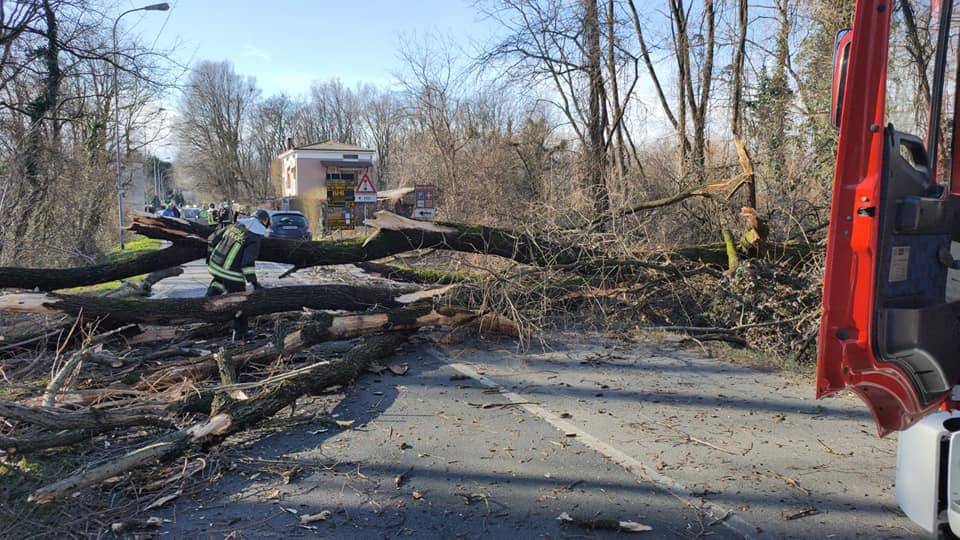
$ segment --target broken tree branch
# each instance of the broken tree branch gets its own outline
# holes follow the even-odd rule
[[[44,428],[57,430],[68,429],[95,429],[151,425],[168,427],[172,424],[169,420],[161,416],[162,411],[144,407],[134,410],[108,410],[93,408],[71,411],[46,407],[33,407],[10,401],[0,400],[0,418],[22,422],[39,426]]]
[[[475,319],[479,314],[472,311],[450,308],[435,309],[431,304],[420,304],[403,307],[383,313],[355,315],[332,315],[324,313],[314,314],[310,320],[284,338],[281,351],[272,343],[252,349],[242,348],[231,351],[235,366],[240,367],[250,362],[268,359],[279,354],[289,355],[326,341],[349,339],[378,332],[400,332],[414,330],[426,326],[458,326]],[[212,376],[217,370],[216,361],[212,354],[191,362],[169,367],[144,381],[145,387],[157,387],[178,382],[185,379],[196,379]]]
[[[65,313],[115,324],[139,323],[159,325],[175,325],[191,322],[210,322],[229,321],[240,315],[253,316],[286,311],[297,311],[303,308],[361,311],[376,307],[394,307],[400,304],[394,299],[398,291],[382,288],[334,284],[324,285],[281,287],[204,298],[149,299],[132,297],[119,299],[50,293],[24,293],[0,296],[0,311],[36,313]]]
[[[249,400],[237,400],[226,403],[219,414],[213,416],[206,421],[160,437],[149,444],[125,455],[115,461],[87,470],[82,470],[68,477],[39,489],[30,496],[30,500],[40,503],[52,502],[85,487],[98,484],[107,479],[130,471],[158,460],[166,460],[178,456],[188,448],[195,446],[208,446],[218,443],[228,436],[253,426],[295,402],[300,396],[320,391],[331,386],[349,383],[362,373],[372,361],[392,355],[407,336],[396,333],[369,337],[348,352],[342,359],[327,362],[305,372],[302,376],[285,380],[264,390]]]

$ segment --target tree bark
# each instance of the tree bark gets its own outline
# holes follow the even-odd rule
[[[614,118],[616,123],[613,127],[612,138],[616,140],[613,154],[619,178],[622,181],[626,174],[626,164],[622,123],[621,118],[623,114],[619,93],[619,83],[617,75],[618,68],[615,53],[617,41],[616,36],[616,17],[614,0],[607,0],[607,45],[610,98]]]
[[[31,495],[30,500],[40,503],[51,502],[83,488],[160,460],[167,460],[178,456],[191,447],[208,447],[218,443],[230,435],[250,428],[294,403],[300,396],[321,391],[331,386],[346,384],[354,380],[375,360],[391,356],[407,336],[396,333],[369,337],[348,352],[343,359],[315,364],[312,369],[302,370],[298,376],[284,380],[266,388],[251,399],[225,402],[221,412],[205,421],[184,429],[159,437],[149,444],[131,452],[112,462],[87,470],[82,470],[68,477],[37,490]]]
[[[399,305],[395,298],[397,291],[381,288],[333,284],[327,285],[281,287],[208,298],[180,298],[174,299],[114,298],[48,293],[25,293],[0,296],[0,311],[36,313],[62,313],[100,320],[109,324],[138,323],[160,325],[175,325],[192,322],[214,322],[229,321],[241,315],[248,317],[286,311],[297,311],[303,308],[362,311],[375,307],[395,307]]]
[[[185,246],[176,245],[144,254],[121,262],[100,264],[95,266],[60,269],[48,268],[36,268],[0,267],[0,289],[5,288],[37,289],[47,291],[91,285],[128,278],[179,265],[205,257],[205,251],[194,246]]]
[[[585,149],[587,153],[587,172],[591,194],[595,197],[594,208],[597,216],[605,215],[609,208],[609,197],[606,182],[607,166],[605,136],[607,124],[602,104],[605,98],[604,83],[602,73],[602,56],[600,38],[599,17],[597,0],[583,0],[583,29],[585,37],[586,68],[588,79],[589,99],[588,106],[588,137],[589,147]]]
[[[163,417],[159,408],[155,409],[142,408],[136,411],[126,410],[102,410],[94,408],[76,411],[67,411],[60,409],[44,407],[32,407],[9,401],[0,400],[0,418],[31,424],[47,429],[59,430],[66,429],[97,429],[140,426],[171,426],[171,422]]]
[[[478,277],[464,272],[452,271],[429,268],[425,268],[393,263],[380,263],[367,261],[355,264],[364,271],[395,281],[432,285],[444,285],[469,281]]]
[[[747,199],[749,207],[757,209],[757,202],[756,177],[753,173],[752,161],[744,143],[742,115],[743,75],[746,50],[747,29],[749,17],[748,0],[738,0],[738,32],[737,45],[733,65],[733,85],[731,101],[732,116],[731,121],[731,127],[741,167],[744,173],[749,172]]]
[[[580,246],[564,244],[510,230],[477,225],[439,222],[435,223],[412,220],[382,210],[365,223],[379,230],[367,239],[333,240],[306,242],[265,238],[262,243],[259,260],[290,264],[302,268],[323,265],[348,264],[379,259],[409,251],[431,248],[501,256],[521,263],[541,266],[570,265],[573,271],[593,272],[590,268],[577,269],[576,264],[602,261],[607,259],[602,252]],[[174,219],[137,216],[132,227],[137,233],[153,238],[170,240],[206,252],[205,237],[214,230],[209,227]]]
[[[284,337],[281,351],[273,343],[251,349],[242,347],[230,351],[235,366],[240,367],[250,362],[264,360],[282,354],[289,355],[326,341],[349,339],[378,332],[404,332],[427,326],[456,326],[474,320],[478,314],[472,311],[453,309],[435,309],[430,305],[419,305],[407,306],[384,313],[357,315],[342,315],[316,314],[312,320]],[[213,354],[171,366],[146,378],[143,384],[144,388],[153,388],[175,383],[188,379],[198,379],[212,376],[217,370],[216,359]]]

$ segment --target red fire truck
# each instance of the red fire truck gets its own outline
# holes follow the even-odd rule
[[[816,379],[818,398],[846,389],[860,396],[873,414],[881,436],[898,431],[896,494],[898,503],[910,518],[932,533],[949,537],[960,532],[960,321],[960,195],[960,101],[958,49],[960,33],[953,18],[953,0],[869,0],[857,0],[851,28],[837,34],[834,68],[834,95],[831,118],[840,133],[831,208]],[[914,16],[919,12],[927,22],[933,41],[932,71],[925,73],[929,110],[920,115],[922,129],[912,130],[894,124],[906,93],[892,91],[889,75],[897,33],[911,29],[898,21],[897,16]]]

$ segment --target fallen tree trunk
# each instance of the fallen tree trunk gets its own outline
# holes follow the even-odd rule
[[[70,429],[106,429],[110,428],[152,425],[157,426],[169,426],[173,424],[167,419],[163,418],[159,409],[142,408],[138,410],[104,410],[93,408],[76,411],[69,411],[47,407],[33,407],[10,401],[0,400],[0,418],[21,422],[55,430]]]
[[[192,246],[173,245],[169,247],[137,256],[120,262],[108,263],[92,266],[61,269],[49,268],[32,268],[0,267],[0,289],[6,288],[37,289],[47,291],[91,285],[123,279],[171,267],[178,266],[197,259],[205,257],[205,251]]]
[[[444,285],[464,282],[479,279],[479,276],[472,276],[465,272],[441,270],[430,268],[424,268],[395,263],[380,263],[368,261],[356,263],[356,266],[368,273],[374,274],[384,278],[396,281],[429,285]]]
[[[756,257],[783,262],[800,262],[806,259],[818,249],[816,245],[804,242],[793,241],[780,243],[768,242],[761,244]],[[714,243],[681,248],[669,253],[681,258],[723,267],[727,267],[729,261],[727,247],[724,242]]]
[[[436,309],[429,304],[407,306],[383,313],[356,315],[341,315],[315,314],[311,320],[284,337],[281,351],[272,343],[251,350],[245,347],[229,351],[237,368],[251,362],[265,360],[280,354],[289,355],[323,342],[348,339],[379,332],[405,332],[428,326],[458,326],[477,318],[478,312],[449,308]],[[169,367],[145,379],[140,386],[144,388],[155,388],[179,382],[186,379],[200,379],[212,376],[217,370],[216,358],[211,354],[191,362]]]
[[[297,311],[303,309],[364,311],[374,307],[395,307],[400,304],[395,300],[397,292],[390,289],[347,285],[331,284],[323,285],[280,287],[206,298],[149,299],[132,297],[120,299],[49,293],[24,293],[0,296],[0,311],[36,313],[62,313],[100,320],[113,324],[140,323],[158,325],[176,325],[191,322],[208,322],[229,321],[240,315],[253,316],[286,311]]]
[[[372,237],[340,240],[300,241],[264,238],[259,260],[289,264],[297,268],[355,263],[380,259],[408,251],[431,248],[500,256],[524,264],[562,268],[572,272],[589,275],[638,268],[671,271],[671,265],[646,261],[612,259],[601,251],[574,244],[561,243],[520,232],[486,226],[451,223],[433,223],[417,221],[382,211],[366,224],[379,229]],[[38,288],[42,290],[53,290],[121,279],[162,269],[205,257],[207,249],[206,238],[214,228],[178,219],[136,215],[130,229],[146,237],[173,241],[174,246],[120,263],[92,267],[53,270],[43,269],[0,268],[0,287]]]
[[[167,460],[178,456],[191,447],[205,447],[218,443],[230,435],[252,427],[294,403],[300,396],[321,391],[328,387],[349,383],[362,373],[372,362],[392,355],[407,336],[395,333],[369,337],[352,349],[340,360],[321,362],[308,369],[300,370],[297,376],[283,380],[264,389],[252,399],[226,401],[220,412],[206,421],[160,437],[149,444],[125,455],[114,461],[75,474],[37,490],[30,496],[30,500],[42,503],[51,502],[79,490],[159,460]]]
[[[598,264],[623,262],[612,260],[599,251],[576,245],[563,244],[523,233],[486,226],[451,223],[436,223],[411,220],[383,210],[364,223],[379,230],[375,234],[365,239],[327,240],[311,242],[266,238],[262,242],[260,260],[290,264],[300,267],[357,263],[383,258],[407,251],[433,248],[480,254],[496,255],[522,263],[544,266],[571,266],[574,271],[593,272]],[[150,216],[135,216],[131,229],[139,234],[152,238],[167,240],[199,250],[206,250],[206,237],[213,232],[213,228],[182,220]]]
[[[0,436],[0,451],[8,455],[17,454],[23,454],[48,449],[68,446],[85,441],[99,434],[113,429],[113,427],[105,426],[101,428],[69,430],[55,433],[25,433],[18,437],[12,437]]]

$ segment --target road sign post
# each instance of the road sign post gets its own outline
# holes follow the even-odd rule
[[[367,173],[364,173],[361,178],[354,191],[354,200],[358,203],[376,203],[377,199],[377,192]]]
[[[415,219],[426,220],[431,220],[436,218],[436,187],[431,184],[415,184],[415,206],[412,213]]]

